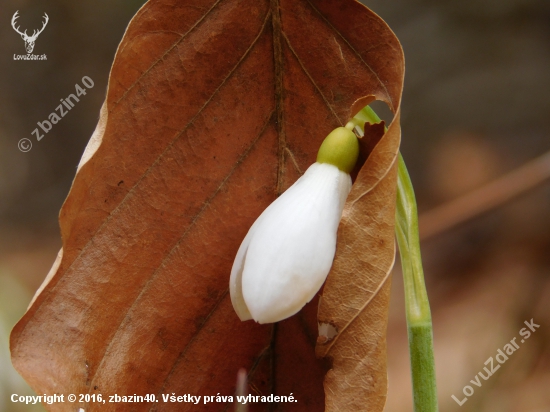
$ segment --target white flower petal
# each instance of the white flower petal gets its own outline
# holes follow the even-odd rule
[[[233,264],[230,277],[230,295],[233,307],[241,321],[253,319],[246,305],[242,292],[242,275],[250,242],[259,224],[267,214],[268,210],[273,206],[274,202],[260,215],[251,227],[241,244],[238,251]]]
[[[336,234],[345,200],[351,188],[351,179],[349,175],[328,164],[314,163],[301,178],[266,209],[251,228],[240,248],[233,266],[230,283],[231,296],[234,307],[241,320],[253,318],[260,323],[276,322],[294,314],[313,298],[324,282],[332,264],[336,246]]]
[[[251,232],[250,230],[240,247],[233,265],[230,278],[230,296],[233,307],[237,315],[242,322],[253,318],[252,317],[247,307],[242,294],[242,275],[247,252],[251,237],[252,230]]]
[[[260,216],[249,230],[238,251],[231,271],[230,280],[230,295],[233,307],[241,321],[252,319],[252,317],[247,307],[242,294],[242,275],[249,245],[253,234],[258,226],[258,224],[263,215]]]

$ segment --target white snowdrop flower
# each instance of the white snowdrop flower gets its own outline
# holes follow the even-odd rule
[[[230,280],[230,293],[233,306],[241,321],[252,319],[260,323],[276,322],[292,316],[314,297],[326,279],[335,255],[337,230],[346,198],[351,188],[352,182],[349,174],[356,162],[359,150],[357,138],[349,129],[339,127],[329,134],[321,146],[315,163],[286,191],[269,206],[254,223],[240,246],[232,268]]]

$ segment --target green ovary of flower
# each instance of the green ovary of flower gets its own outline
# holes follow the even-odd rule
[[[349,174],[354,168],[358,158],[359,152],[359,143],[355,134],[350,130],[344,127],[340,127],[333,130],[324,140],[318,152],[317,159],[317,163],[327,163],[335,166],[340,170]]]

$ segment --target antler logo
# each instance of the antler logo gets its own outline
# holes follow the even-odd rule
[[[25,43],[25,47],[28,54],[32,53],[34,48],[36,39],[46,26],[49,20],[48,14],[44,13],[44,20],[42,28],[39,30],[34,30],[32,36],[27,35],[27,29],[23,32],[20,31],[18,25],[16,28],[16,20],[19,18],[18,11],[16,11],[12,18],[12,26],[15,31],[20,34]]]

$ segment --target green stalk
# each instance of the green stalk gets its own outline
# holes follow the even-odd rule
[[[436,387],[435,366],[433,351],[433,333],[430,308],[424,279],[420,249],[417,208],[413,187],[403,159],[399,152],[396,215],[396,235],[400,253],[405,291],[406,321],[407,320],[414,405],[414,412],[437,412],[438,408]],[[380,123],[381,119],[377,115],[370,107],[366,105],[345,127],[351,129],[357,126],[364,130],[365,123]]]
[[[407,320],[414,404],[414,412],[438,412],[434,355],[433,354],[433,333],[430,308],[424,279],[420,249],[417,209],[414,192],[411,181],[401,154],[399,153],[396,219],[396,233],[401,259],[405,293],[406,318]]]

